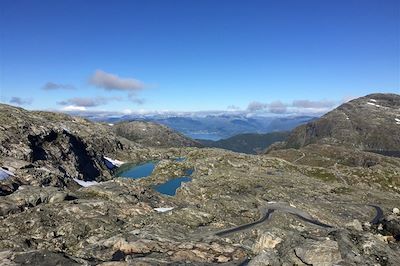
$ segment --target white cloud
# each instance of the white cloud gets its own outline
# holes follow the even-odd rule
[[[114,74],[108,73],[102,70],[96,70],[94,74],[89,78],[89,83],[97,87],[112,91],[112,90],[121,91],[128,91],[132,92],[144,89],[145,86],[143,82],[133,78],[122,78]]]
[[[86,107],[82,106],[69,105],[64,107],[60,110],[65,111],[85,111],[87,110]]]
[[[287,112],[287,105],[283,103],[280,101],[275,101],[268,104],[267,103],[268,109],[268,111],[271,113],[279,114],[283,114]]]
[[[71,98],[64,101],[61,101],[57,103],[60,105],[70,105],[84,107],[93,107],[106,104],[108,101],[108,99],[103,97],[90,98],[86,98],[76,97],[75,98]]]
[[[125,109],[121,111],[123,112],[121,113],[126,114],[131,114],[134,112],[130,109]]]
[[[262,103],[257,101],[253,101],[248,104],[247,111],[254,112],[254,111],[258,111],[265,110],[268,106],[266,103]]]
[[[132,102],[136,104],[141,105],[145,103],[145,100],[143,98],[139,98],[134,94],[136,93],[131,93],[128,95],[128,99]]]
[[[286,113],[287,109],[287,104],[285,104],[280,101],[276,101],[269,103],[264,103],[256,101],[252,101],[254,102],[250,102],[247,108],[247,111],[252,112],[263,111],[267,111],[271,113],[275,113],[279,114]]]
[[[13,104],[20,105],[30,105],[33,101],[33,99],[31,98],[12,97],[9,102]]]
[[[120,101],[123,99],[120,97],[92,97],[94,98],[88,97],[74,97],[76,98],[71,98],[63,101],[57,102],[57,104],[62,105],[69,105],[85,107],[94,107],[107,104],[111,101]]]
[[[334,101],[324,100],[319,101],[301,100],[294,100],[292,104],[293,107],[306,108],[312,108],[310,109],[317,108],[329,108],[334,106],[335,104],[335,102]]]
[[[62,89],[71,90],[75,89],[75,87],[71,85],[67,84],[63,84],[51,82],[47,82],[42,88],[44,90],[55,90]]]
[[[236,111],[240,110],[240,107],[239,107],[235,105],[229,105],[228,107],[227,105],[227,110],[230,111]]]
[[[250,102],[247,108],[247,112],[260,112],[262,111],[267,113],[276,114],[321,114],[329,111],[333,109],[338,103],[334,101],[328,100],[313,101],[309,100],[295,100],[291,103],[284,103],[280,101],[276,101],[269,103],[264,103],[256,101]]]

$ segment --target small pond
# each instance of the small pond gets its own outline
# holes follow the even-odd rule
[[[175,178],[168,181],[162,184],[154,186],[154,189],[159,192],[166,195],[173,196],[176,194],[176,190],[181,186],[182,182],[189,182],[193,179],[187,176],[185,176],[183,177]]]
[[[392,157],[396,157],[400,158],[400,151],[383,151],[371,150],[367,150],[367,151],[380,154],[383,155]]]
[[[128,178],[138,179],[146,177],[151,175],[157,165],[158,161],[150,161],[140,164],[126,164],[121,167],[120,168],[117,173],[117,176]],[[162,184],[157,185],[152,188],[161,193],[166,195],[173,196],[176,194],[176,190],[181,186],[182,182],[187,182],[191,181],[190,175],[192,175],[194,171],[193,169],[187,169],[182,177],[174,178]],[[176,161],[181,161],[185,160],[185,158],[177,158]]]
[[[150,176],[155,168],[157,161],[151,161],[140,164],[132,165],[125,165],[120,168],[117,174],[118,176],[123,177],[138,179],[145,177]]]

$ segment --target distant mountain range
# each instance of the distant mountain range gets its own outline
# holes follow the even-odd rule
[[[218,140],[232,137],[239,134],[248,133],[258,133],[262,134],[279,131],[289,131],[298,126],[317,119],[317,117],[307,116],[270,117],[262,116],[249,116],[245,114],[228,114],[198,116],[188,115],[137,115],[110,116],[110,117],[105,116],[97,117],[93,116],[87,118],[94,121],[100,121],[110,123],[116,123],[124,121],[144,121],[155,122],[169,127],[193,139],[197,139]]]

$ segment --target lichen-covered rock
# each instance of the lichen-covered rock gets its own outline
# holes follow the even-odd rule
[[[7,196],[3,197],[0,203],[0,216],[4,216],[10,213],[15,213],[19,211],[23,211],[24,208],[33,207],[45,203],[52,203],[64,201],[67,197],[73,198],[73,196],[55,187],[45,187],[45,188],[30,186],[20,186],[17,191]]]
[[[1,265],[7,266],[28,265],[54,266],[74,266],[83,265],[79,259],[75,260],[69,257],[64,254],[55,252],[51,252],[44,250],[36,250],[38,251],[18,252],[15,253],[10,251],[6,251],[0,252]]]
[[[295,248],[295,254],[301,261],[307,265],[315,265],[328,266],[335,265],[342,261],[341,255],[339,249],[337,242],[330,240],[316,241],[308,240],[304,242],[299,246]]]

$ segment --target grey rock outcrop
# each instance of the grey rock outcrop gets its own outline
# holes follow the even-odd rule
[[[348,102],[342,105],[318,119],[298,127],[292,131],[286,142],[285,148],[299,148],[314,143],[325,144],[342,145],[351,148],[356,148],[364,150],[381,151],[400,151],[400,95],[396,94],[371,94]]]
[[[103,156],[120,157],[122,153],[126,156],[129,152],[142,146],[115,135],[109,126],[97,123],[59,113],[41,112],[31,112],[23,109],[1,104],[0,109],[0,166],[13,170],[18,178],[13,181],[2,182],[2,193],[6,194],[13,190],[21,184],[40,185],[48,185],[61,187],[68,186],[74,178],[85,180],[107,180],[112,177],[104,162]]]
[[[163,125],[157,124],[152,122],[138,121],[133,121],[129,122],[123,122],[113,125],[113,129],[116,134],[130,140],[141,144],[145,146],[156,147],[199,147],[203,146],[200,143],[193,140],[174,130]]]

